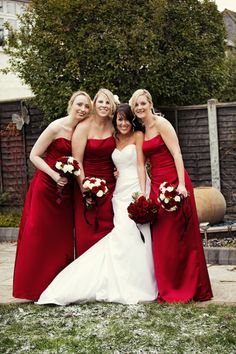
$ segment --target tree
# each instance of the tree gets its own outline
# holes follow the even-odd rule
[[[208,99],[218,97],[226,77],[225,54],[225,44],[224,40],[226,35],[222,17],[216,6],[213,2],[206,0],[202,1],[190,0],[168,0],[166,4],[167,8],[163,20],[163,37],[160,43],[159,50],[159,54],[161,57],[159,70],[162,75],[160,102],[168,104],[173,103],[181,105],[184,104],[195,104],[204,103]]]
[[[219,97],[220,101],[225,102],[229,102],[236,101],[236,54],[232,52],[228,52],[226,60],[227,72],[227,80]]]
[[[179,1],[166,0],[128,1],[123,3],[119,0],[69,0],[31,0],[28,10],[21,18],[22,28],[10,36],[6,50],[11,57],[11,69],[15,70],[26,83],[30,85],[36,96],[37,105],[41,108],[49,120],[65,114],[67,100],[73,90],[84,89],[93,96],[100,87],[107,87],[120,97],[122,101],[127,101],[135,89],[142,87],[150,90],[157,104],[182,104],[201,103],[207,99],[217,95],[219,87],[224,80],[224,25],[220,14],[217,10],[216,5],[210,1],[187,0]]]

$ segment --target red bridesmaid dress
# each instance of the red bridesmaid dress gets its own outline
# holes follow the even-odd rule
[[[154,265],[158,289],[158,303],[166,302],[171,303],[177,302],[184,303],[192,300],[197,301],[206,301],[213,297],[203,249],[193,191],[192,183],[186,171],[185,172],[185,182],[186,188],[190,194],[184,201],[180,209],[176,211],[169,212],[161,208],[156,221],[152,226],[153,250]],[[159,187],[162,182],[166,181],[176,186],[178,185],[178,178],[173,158],[160,135],[158,135],[148,141],[144,141],[143,148],[144,153],[151,163],[151,188],[150,197],[156,199],[159,194]]]
[[[37,301],[41,294],[60,271],[73,261],[74,257],[74,242],[73,203],[73,184],[72,180],[63,188],[61,201],[60,205],[57,201],[58,197],[57,185],[54,180],[45,173],[39,170],[37,170],[31,182],[26,198],[19,232],[14,272],[13,287],[13,296],[17,298],[27,299]],[[71,141],[64,138],[58,138],[51,143],[47,150],[45,161],[53,168],[58,158],[64,155],[71,155]]]
[[[83,164],[85,175],[87,177],[95,177],[105,179],[108,187],[108,192],[102,197],[97,199],[97,205],[90,209],[86,209],[79,186],[76,184],[75,191],[75,218],[76,240],[76,255],[77,257],[86,251],[98,241],[110,232],[113,228],[113,212],[111,200],[112,198],[116,180],[114,176],[114,165],[111,158],[111,155],[116,146],[114,137],[111,136],[104,139],[88,139],[85,150]]]

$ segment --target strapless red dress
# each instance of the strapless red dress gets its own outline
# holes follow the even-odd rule
[[[97,199],[97,205],[90,209],[86,209],[83,200],[81,192],[78,185],[75,188],[75,218],[76,240],[76,256],[79,256],[86,251],[98,241],[110,232],[113,228],[113,212],[111,200],[115,186],[114,167],[111,157],[111,155],[116,146],[114,138],[111,136],[104,139],[88,139],[84,154],[83,166],[84,168],[85,176],[101,178],[106,180],[108,188],[108,192],[102,197]]]
[[[185,172],[185,183],[190,196],[185,199],[180,209],[173,212],[169,212],[161,208],[156,221],[152,226],[153,249],[154,265],[158,289],[158,303],[165,302],[171,303],[176,302],[185,303],[192,300],[197,301],[206,301],[213,297],[203,249],[193,191],[192,183],[186,171]],[[156,199],[159,194],[159,187],[162,182],[166,181],[176,186],[178,185],[178,178],[173,158],[160,135],[144,142],[143,147],[144,154],[150,160],[151,168],[151,188],[150,197]]]
[[[17,298],[27,299],[36,301],[44,290],[60,271],[68,265],[74,258],[74,249],[73,196],[73,183],[72,179],[63,189],[61,203],[57,203],[58,195],[57,186],[54,180],[42,171],[37,170],[31,182],[26,198],[19,232],[14,272],[13,287],[13,296]],[[71,155],[71,142],[63,138],[58,138],[51,144],[47,150],[45,160],[53,168],[58,158],[64,155]]]

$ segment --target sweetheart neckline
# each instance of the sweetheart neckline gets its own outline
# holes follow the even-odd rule
[[[136,144],[132,143],[133,144],[128,144],[120,150],[117,148],[114,149],[118,151],[121,152],[127,147],[130,146],[136,146]]]

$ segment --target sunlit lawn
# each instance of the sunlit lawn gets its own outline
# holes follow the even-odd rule
[[[40,306],[31,304],[11,305],[0,305],[0,353],[7,353],[110,353],[163,353],[195,353],[230,354],[236,353],[236,307],[213,305],[201,307],[195,304],[181,305],[159,305],[155,303],[150,304],[130,305],[96,303],[92,304],[75,305],[65,307],[47,306]]]

